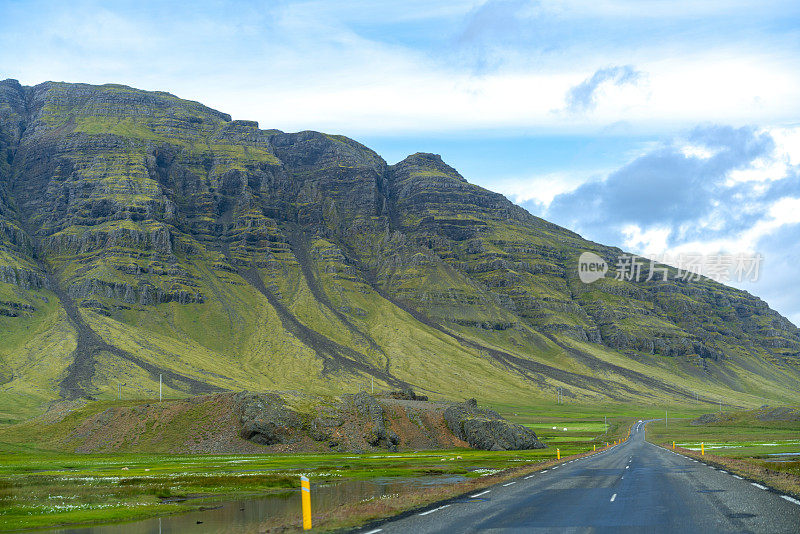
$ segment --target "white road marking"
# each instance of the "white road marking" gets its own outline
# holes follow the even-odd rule
[[[512,485],[516,483],[517,482],[510,482],[502,485],[504,486],[504,487]]]
[[[629,469],[630,466],[625,466],[625,469]]]
[[[731,475],[735,478],[741,480],[743,480],[743,478],[739,476],[734,474],[735,475]]]
[[[542,473],[546,472],[549,470],[545,469],[540,472]]]
[[[617,496],[616,492],[615,495],[614,493],[610,499],[610,502],[614,502]]]
[[[798,500],[792,497],[785,495],[781,495],[782,498],[786,500],[795,504],[800,505],[800,500]]]
[[[729,474],[728,472],[724,470],[719,470],[722,472],[720,473]]]
[[[418,514],[420,516],[424,516],[440,510],[444,508],[451,506],[448,504],[449,505],[444,505],[434,509]]]
[[[767,490],[767,487],[759,484],[757,483],[751,482],[751,486],[752,485],[758,488],[763,490]]]
[[[382,532],[383,529],[378,528],[380,529],[375,529],[365,533],[363,534],[375,534],[379,532]]]
[[[558,466],[554,466],[552,469],[554,470],[558,468]]]
[[[492,490],[488,490],[469,496],[472,498],[476,498],[486,494],[490,492]]]

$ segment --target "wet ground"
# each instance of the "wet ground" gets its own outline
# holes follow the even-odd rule
[[[39,531],[61,534],[136,534],[198,533],[209,534],[227,532],[248,533],[263,532],[265,527],[299,521],[301,516],[300,494],[298,490],[257,498],[216,503],[203,510],[132,522],[84,527],[68,527]],[[387,498],[426,486],[459,482],[465,478],[458,476],[396,479],[352,480],[312,486],[312,509],[314,514],[366,500]]]

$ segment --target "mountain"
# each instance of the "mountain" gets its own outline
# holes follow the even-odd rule
[[[351,138],[308,131],[293,133],[269,130],[164,92],[149,92],[118,85],[45,83],[29,88],[9,79],[0,83],[0,418],[15,420],[40,411],[46,403],[60,398],[157,396],[161,376],[165,395],[180,396],[229,390],[293,389],[325,394],[354,391],[373,383],[383,389],[411,387],[434,397],[476,397],[497,402],[552,399],[561,386],[565,399],[650,402],[723,401],[748,405],[793,399],[800,385],[800,331],[756,296],[708,280],[626,281],[612,277],[619,249],[600,245],[534,216],[497,194],[472,184],[435,154],[417,153],[394,165]],[[583,251],[592,251],[612,265],[611,274],[589,285],[579,281],[577,261]]]

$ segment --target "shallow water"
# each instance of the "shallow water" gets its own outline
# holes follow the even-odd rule
[[[85,527],[67,527],[50,530],[46,532],[61,534],[119,534],[224,533],[230,532],[243,533],[253,533],[262,532],[267,524],[273,526],[280,523],[299,522],[301,516],[300,489],[263,497],[207,504],[210,509],[125,523],[118,523]],[[385,498],[412,491],[421,487],[459,482],[466,479],[459,476],[394,479],[350,480],[336,483],[312,485],[312,515],[364,500]],[[165,510],[169,509],[170,504],[164,504]]]

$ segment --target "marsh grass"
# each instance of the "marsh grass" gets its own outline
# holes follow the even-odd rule
[[[465,481],[445,488],[422,488],[391,498],[352,504],[353,510],[340,517],[330,512],[331,525],[352,524],[353,518],[368,521],[384,512],[393,513],[449,496],[451,491],[465,491],[490,484],[522,469],[537,469],[553,461],[558,447],[563,458],[591,451],[593,446],[623,437],[633,418],[609,418],[610,433],[603,434],[597,419],[547,418],[546,425],[559,427],[558,432],[540,432],[549,448],[529,451],[481,451],[465,449],[368,453],[240,455],[193,455],[141,454],[91,455],[9,452],[0,455],[0,530],[56,526],[65,524],[127,520],[191,510],[200,505],[239,498],[257,497],[295,489],[302,473],[317,483],[333,483],[349,479],[412,478],[438,476],[462,476]]]

